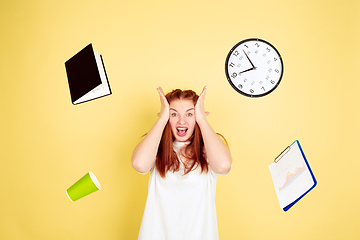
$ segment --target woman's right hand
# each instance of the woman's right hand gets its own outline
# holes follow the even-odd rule
[[[139,172],[144,174],[148,172],[152,168],[154,167],[155,161],[162,136],[163,131],[169,119],[170,113],[169,108],[169,104],[165,96],[161,87],[157,88],[159,93],[161,105],[161,109],[159,115],[158,113],[159,118],[150,130],[146,135],[140,142],[136,147],[133,152],[131,160],[133,168]]]
[[[159,93],[161,105],[161,109],[159,114],[158,112],[159,119],[163,119],[164,121],[168,121],[170,113],[169,108],[169,104],[161,87],[158,87],[157,89]]]

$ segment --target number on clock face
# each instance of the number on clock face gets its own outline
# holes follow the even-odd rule
[[[283,75],[283,62],[281,56],[274,46],[264,40],[258,39],[246,39],[235,45],[230,51],[226,59],[225,70],[227,78],[231,86],[237,91],[245,96],[254,97],[259,97],[267,95],[274,90],[279,84]]]

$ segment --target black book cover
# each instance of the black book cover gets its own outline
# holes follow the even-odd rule
[[[71,99],[73,103],[81,97],[102,83],[95,58],[93,49],[91,44],[89,44],[79,52],[67,61],[65,62],[65,66],[68,78],[69,87],[70,89]]]

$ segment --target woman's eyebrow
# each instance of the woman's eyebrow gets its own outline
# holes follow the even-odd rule
[[[187,110],[185,111],[187,112],[195,109],[193,108],[191,108]],[[168,109],[171,110],[178,112],[176,109],[172,108]]]

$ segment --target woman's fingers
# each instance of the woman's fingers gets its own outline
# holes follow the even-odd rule
[[[205,94],[207,90],[207,87],[205,86],[202,91],[196,104],[195,109],[196,112],[195,113],[196,119],[197,121],[202,119],[206,117],[206,116],[210,114],[209,112],[205,112],[204,102],[205,100]]]
[[[157,90],[158,92],[160,97],[161,107],[160,113],[157,114],[157,116],[165,115],[163,116],[166,118],[168,118],[169,112],[169,105],[167,100],[161,87],[158,87]]]
[[[162,88],[160,87],[158,87],[157,90],[159,94],[161,100],[163,100],[164,93],[163,92]]]
[[[159,93],[160,97],[161,103],[165,105],[168,105],[168,103],[164,93],[161,87],[158,87],[157,89]]]
[[[200,97],[205,95],[207,88],[207,87],[206,85],[203,89],[201,95],[200,93]]]

